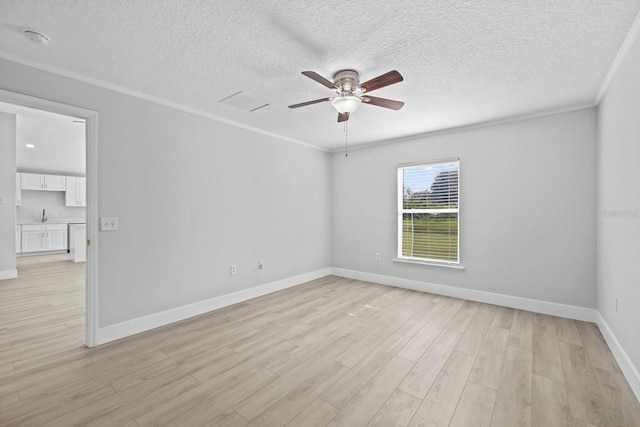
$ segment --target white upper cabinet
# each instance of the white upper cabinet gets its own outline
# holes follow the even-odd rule
[[[86,178],[82,177],[66,177],[66,187],[65,206],[86,206]]]
[[[21,190],[26,190],[60,191],[66,191],[66,176],[41,174],[21,173]]]
[[[45,179],[45,189],[49,191],[66,191],[66,176],[52,175],[44,175]]]
[[[21,180],[21,190],[43,190],[44,180],[42,174],[36,174],[22,173]]]

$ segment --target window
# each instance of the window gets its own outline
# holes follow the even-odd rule
[[[459,253],[459,159],[449,159],[441,161],[407,165],[403,165],[398,168],[398,260],[451,265],[460,264]]]

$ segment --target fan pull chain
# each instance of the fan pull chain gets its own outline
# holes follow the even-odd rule
[[[345,141],[345,157],[348,157],[348,121],[345,121],[344,123]]]

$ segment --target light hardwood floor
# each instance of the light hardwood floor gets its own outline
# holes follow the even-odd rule
[[[63,261],[39,263],[23,259],[19,263],[19,279],[0,282],[0,425],[5,426],[217,426],[530,426],[640,426],[640,406],[594,324],[334,277],[328,277],[93,349],[83,348],[84,265]]]

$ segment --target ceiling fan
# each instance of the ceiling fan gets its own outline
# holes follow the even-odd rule
[[[303,71],[302,74],[335,91],[338,96],[319,99],[292,105],[288,108],[297,108],[318,103],[330,101],[334,107],[338,112],[338,122],[343,122],[348,120],[350,115],[363,103],[378,106],[395,110],[399,110],[404,106],[404,102],[381,98],[368,95],[371,91],[403,81],[402,75],[396,70],[391,71],[363,83],[359,83],[359,75],[357,71],[348,69],[338,71],[334,75],[334,82],[332,82],[313,71]]]

